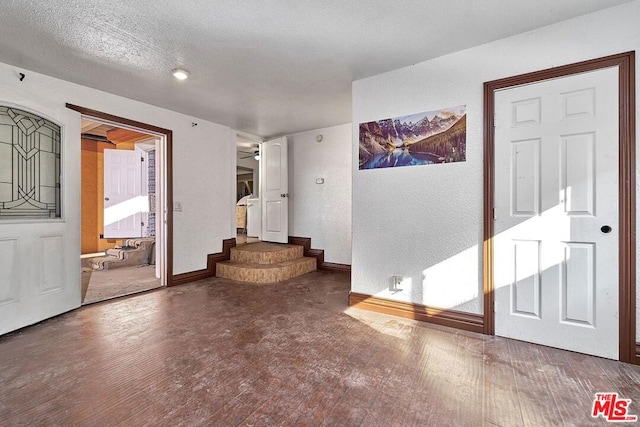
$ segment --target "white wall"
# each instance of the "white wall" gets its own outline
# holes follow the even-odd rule
[[[235,180],[235,133],[226,127],[118,96],[0,63],[0,103],[4,101],[3,92],[18,92],[29,99],[40,100],[57,104],[63,108],[66,102],[153,125],[173,131],[173,188],[174,200],[182,202],[183,212],[174,212],[174,274],[206,268],[206,254],[220,252],[222,239],[233,237],[234,230],[231,214],[233,210],[234,186],[220,184],[231,182],[231,175]],[[75,161],[80,164],[79,150],[62,154],[76,157]],[[18,72],[23,72],[27,75],[23,82],[18,81]],[[81,119],[78,113],[77,118],[79,124]],[[198,126],[192,126],[193,121]]]
[[[323,249],[326,262],[351,265],[351,124],[329,127],[295,134],[288,137],[289,145],[289,236],[310,237],[313,249]],[[316,184],[316,178],[324,178],[324,184]],[[322,142],[316,142],[317,135],[323,135]]]
[[[595,13],[377,76],[353,82],[353,243],[352,290],[356,292],[423,304],[480,313],[482,309],[480,300],[482,279],[482,158],[483,82],[627,51],[640,49],[640,26],[636,23],[640,12],[640,0]],[[467,161],[463,163],[359,171],[357,164],[358,123],[443,108],[462,104],[467,105]],[[389,290],[391,275],[404,274],[407,278],[397,293]]]

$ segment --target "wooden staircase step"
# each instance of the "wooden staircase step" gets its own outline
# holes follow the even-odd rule
[[[284,281],[310,272],[316,270],[316,259],[309,257],[300,257],[295,259],[291,259],[279,262],[269,263],[243,262],[231,260],[217,263],[216,268],[216,276],[242,282],[255,283],[274,283]]]

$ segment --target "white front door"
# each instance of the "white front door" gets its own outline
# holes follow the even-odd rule
[[[497,335],[618,360],[618,290],[618,80],[618,68],[610,68],[495,92],[495,231],[494,235],[495,303],[495,331]]]
[[[287,141],[285,136],[274,140],[261,143],[260,177],[262,208],[262,220],[261,241],[288,243],[288,175],[287,152]]]
[[[143,237],[144,222],[149,210],[149,205],[147,193],[147,187],[143,184],[147,179],[142,167],[146,153],[139,149],[129,150],[104,149],[104,238],[130,238]]]
[[[79,307],[81,303],[80,253],[80,115],[59,105],[39,100],[35,94],[12,93],[10,89],[4,92],[0,101],[0,335]],[[21,101],[22,105],[6,107],[5,99]],[[23,103],[28,99],[29,105]]]

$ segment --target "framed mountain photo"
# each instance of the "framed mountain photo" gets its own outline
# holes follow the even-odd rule
[[[401,117],[391,118],[359,124],[359,169],[371,169],[406,166],[427,165],[441,163],[466,161],[466,106],[462,105],[433,111],[423,112]]]

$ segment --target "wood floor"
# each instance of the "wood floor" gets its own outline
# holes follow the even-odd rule
[[[82,304],[84,305],[132,294],[142,292],[161,287],[161,280],[155,277],[156,269],[156,265],[144,265],[140,266],[132,266],[107,270],[94,271],[90,268],[82,267]]]
[[[91,305],[0,338],[0,424],[8,426],[60,425],[107,426],[275,426],[279,425],[376,426],[516,426],[607,425],[603,420],[590,417],[594,393],[612,391],[632,400],[629,412],[640,415],[640,367],[505,339],[452,330],[347,307],[348,275],[318,271],[275,285],[248,285],[221,279],[212,279]]]

